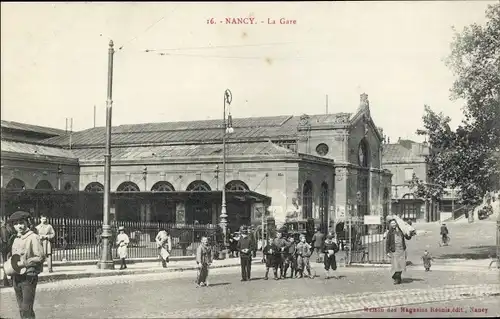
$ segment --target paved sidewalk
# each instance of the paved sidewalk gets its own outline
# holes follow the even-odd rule
[[[490,284],[481,285],[458,285],[436,288],[403,290],[399,289],[377,293],[370,292],[364,293],[327,295],[322,297],[316,296],[305,298],[291,299],[254,304],[242,304],[221,308],[214,307],[210,308],[206,307],[202,308],[196,307],[184,310],[162,314],[162,317],[171,318],[256,318],[273,318],[290,317],[294,318],[317,317],[330,317],[335,314],[347,313],[367,309],[378,309],[382,307],[403,307],[411,310],[411,304],[432,302],[469,299],[473,297],[483,297],[498,296],[500,292],[500,285]],[[454,309],[440,309],[436,306],[436,311],[452,313]],[[461,312],[470,311],[464,307],[456,310]],[[302,307],[290,307],[291,304],[300,304]]]
[[[133,263],[127,265],[127,269],[123,270],[119,270],[119,263],[115,263],[115,270],[99,270],[96,265],[71,265],[54,267],[54,272],[50,273],[47,271],[42,272],[39,276],[39,282],[43,282],[70,279],[97,277],[117,276],[124,275],[139,274],[158,273],[184,271],[197,269],[195,260],[179,260],[168,263],[168,268],[163,268],[160,261]],[[240,258],[227,258],[223,260],[214,260],[211,268],[218,268],[235,267],[240,266]],[[260,263],[262,257],[253,258],[253,263]],[[1,289],[6,287],[0,286]]]

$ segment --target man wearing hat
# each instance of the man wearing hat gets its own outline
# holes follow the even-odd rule
[[[243,226],[240,231],[241,232],[241,236],[238,242],[237,246],[240,256],[242,281],[249,281],[251,273],[252,251],[253,249],[251,241],[248,235],[248,231],[247,227]]]
[[[118,229],[119,233],[116,239],[116,243],[118,247],[117,249],[117,253],[121,261],[121,265],[120,270],[127,269],[127,267],[125,259],[127,258],[128,254],[128,248],[127,248],[130,241],[129,237],[128,236],[125,232],[124,226],[120,226]]]
[[[44,260],[44,253],[42,244],[39,236],[30,230],[29,223],[30,214],[23,211],[17,211],[10,216],[9,221],[13,226],[17,234],[12,245],[10,256],[12,257],[7,262],[8,266],[6,272],[11,275],[18,305],[22,319],[29,318],[35,318],[35,314],[33,308],[36,288],[38,281],[38,276],[41,271]]]

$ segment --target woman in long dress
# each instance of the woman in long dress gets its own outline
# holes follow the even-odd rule
[[[406,244],[405,240],[410,240],[412,235],[407,235],[403,233],[395,219],[391,219],[389,222],[389,229],[386,238],[386,250],[387,254],[391,259],[391,273],[393,273],[392,278],[394,280],[394,284],[400,284],[402,280],[401,276],[403,271],[406,271]]]
[[[121,261],[121,265],[120,270],[127,269],[126,263],[125,260],[127,258],[128,248],[127,248],[130,241],[128,235],[125,233],[123,225],[118,228],[119,233],[117,236],[116,243],[118,247],[117,249],[117,253]]]

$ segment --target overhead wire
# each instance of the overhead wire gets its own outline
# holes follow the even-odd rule
[[[165,15],[148,26],[145,30],[133,37],[129,40],[127,41],[118,48],[119,51],[122,50],[125,45],[127,45],[138,38],[138,37],[143,35],[157,24],[163,20],[165,19],[166,15]]]
[[[145,49],[144,52],[156,52],[171,51],[192,50],[214,49],[228,48],[249,47],[269,46],[293,44],[297,42],[276,42],[274,43],[247,44],[235,45],[226,45],[206,46],[192,47],[178,48],[156,49]]]

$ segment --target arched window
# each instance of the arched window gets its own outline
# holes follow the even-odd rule
[[[64,188],[65,191],[70,191],[72,190],[72,186],[70,182],[66,182],[68,183],[65,183]]]
[[[97,182],[91,182],[93,183],[89,183],[85,188],[85,192],[102,192],[104,191],[104,187],[101,183]]]
[[[15,178],[10,181],[9,182],[6,186],[7,189],[16,190],[24,190],[25,188],[25,184],[22,180]]]
[[[389,192],[388,188],[384,188],[383,197],[383,217],[384,225],[386,224],[385,221],[389,213],[390,203]]]
[[[329,188],[327,183],[323,182],[321,185],[320,201],[319,210],[321,226],[323,232],[326,232],[328,229],[328,218],[329,196]]]
[[[359,216],[369,215],[369,173],[365,171],[358,171],[358,190],[356,194],[356,200],[358,211]]]
[[[135,183],[131,182],[124,182],[120,184],[117,189],[118,192],[139,192],[140,190],[138,186]]]
[[[164,181],[160,181],[160,182],[155,183],[151,189],[151,191],[166,192],[170,192],[175,191],[173,185],[168,182]]]
[[[226,184],[226,190],[229,191],[248,191],[249,189],[248,185],[242,181],[238,180],[234,180],[229,182]]]
[[[369,165],[369,148],[366,139],[362,139],[360,143],[359,142],[358,155],[358,164],[363,167],[368,167]]]
[[[313,193],[313,187],[312,182],[308,180],[304,183],[302,195],[303,204],[302,208],[303,210],[302,214],[304,219],[311,218],[312,218],[312,213]]]
[[[402,199],[416,199],[415,195],[411,193],[406,193],[408,194],[404,194],[402,197]]]
[[[54,189],[52,185],[47,180],[43,180],[39,182],[38,183],[35,188],[35,189],[52,190]]]
[[[202,191],[211,191],[211,189],[209,185],[206,182],[199,180],[191,182],[187,187],[186,190],[187,191],[197,192]]]

